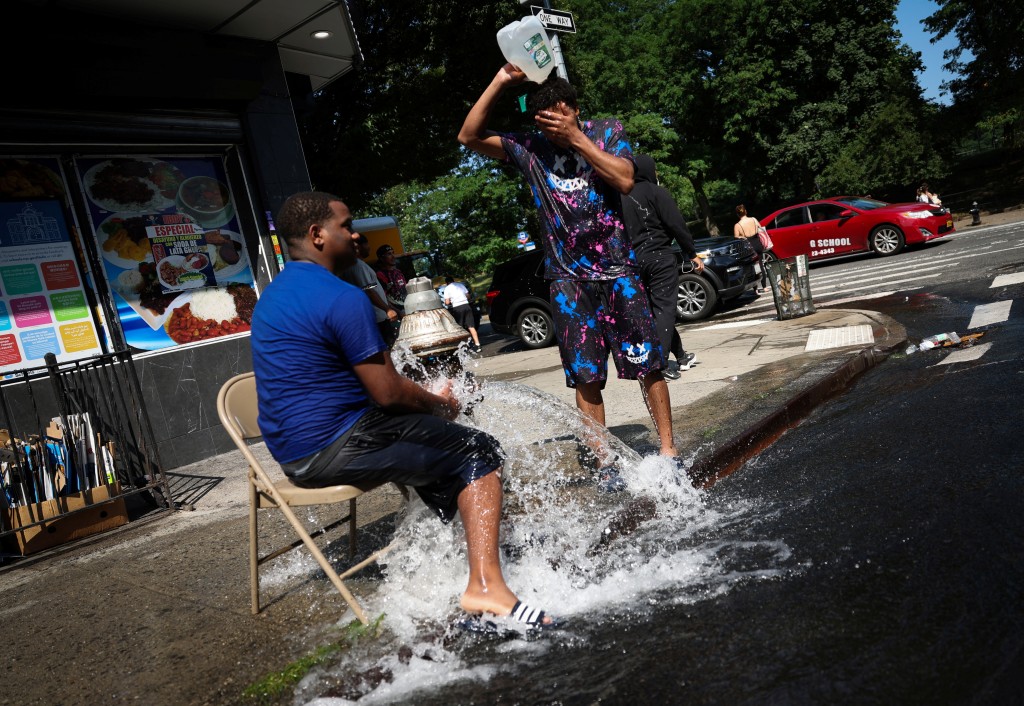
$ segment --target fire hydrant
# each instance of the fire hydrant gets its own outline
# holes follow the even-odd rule
[[[972,209],[969,211],[972,217],[972,221],[971,226],[981,225],[980,210],[976,201],[972,205]]]

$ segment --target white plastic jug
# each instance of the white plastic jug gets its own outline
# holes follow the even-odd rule
[[[506,60],[524,72],[530,81],[541,83],[547,78],[554,66],[554,59],[549,38],[540,20],[535,16],[528,16],[519,21],[514,21],[497,32],[498,43]]]

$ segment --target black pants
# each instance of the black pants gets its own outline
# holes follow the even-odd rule
[[[684,354],[684,349],[676,327],[676,304],[678,297],[679,275],[679,267],[674,254],[669,250],[662,253],[645,259],[639,262],[641,280],[645,288],[657,329],[665,363],[667,364],[670,352],[679,361]]]
[[[763,289],[768,287],[768,279],[767,270],[765,266],[763,255],[766,251],[758,236],[754,235],[746,238],[757,253],[762,256],[761,263],[761,272],[760,287]]]

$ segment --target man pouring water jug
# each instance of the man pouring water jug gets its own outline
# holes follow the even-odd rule
[[[458,137],[460,143],[476,152],[516,165],[530,185],[544,232],[541,239],[545,252],[545,278],[550,281],[550,298],[567,387],[574,388],[578,409],[593,423],[605,426],[605,413],[602,391],[606,384],[608,355],[613,355],[619,378],[637,379],[658,433],[661,454],[675,457],[669,391],[661,371],[663,362],[656,326],[638,275],[637,264],[623,222],[621,196],[633,189],[635,165],[630,145],[618,119],[581,121],[575,89],[565,80],[551,73],[529,96],[527,107],[539,131],[527,133],[500,133],[487,129],[489,114],[506,88],[523,83],[528,76],[510,62],[499,70],[467,116]],[[609,492],[626,488],[612,452],[598,444],[598,487]]]

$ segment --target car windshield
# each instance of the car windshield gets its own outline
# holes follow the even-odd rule
[[[835,199],[836,202],[843,203],[860,210],[871,210],[883,207],[888,205],[887,203],[864,197],[844,197]]]

